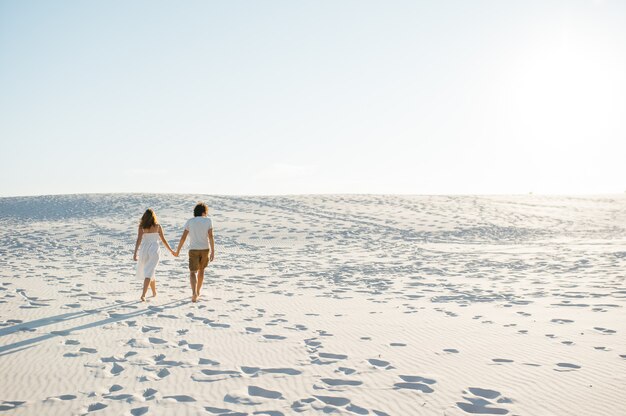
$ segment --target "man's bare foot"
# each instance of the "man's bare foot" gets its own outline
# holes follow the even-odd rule
[[[192,295],[192,302],[195,302],[193,303],[197,302],[197,295]]]
[[[145,302],[145,296],[141,296],[141,298],[140,298],[142,302]]]
[[[152,295],[153,298],[156,298],[157,297],[157,293],[155,292],[153,292]]]

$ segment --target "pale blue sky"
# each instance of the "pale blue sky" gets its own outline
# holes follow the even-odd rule
[[[157,192],[231,194],[362,193],[614,193],[626,190],[626,2],[614,0],[460,1],[330,1],[60,1],[0,0],[0,196],[97,192]]]

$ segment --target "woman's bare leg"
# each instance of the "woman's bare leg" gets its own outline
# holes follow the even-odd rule
[[[141,301],[145,301],[145,296],[147,291],[150,284],[151,279],[149,278],[145,278],[147,279],[144,279],[143,289],[141,297]]]
[[[152,279],[150,282],[150,289],[151,287],[153,297],[156,297],[157,293],[156,292],[156,283],[155,279]]]

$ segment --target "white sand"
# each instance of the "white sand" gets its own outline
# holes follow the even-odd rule
[[[396,196],[230,197],[129,195],[0,198],[0,410],[7,415],[68,415],[72,414],[255,415],[309,414],[434,415],[501,414],[517,415],[626,415],[626,197],[580,198],[550,197],[400,197]],[[185,258],[165,256],[157,271],[158,298],[139,303],[141,282],[135,280],[132,254],[137,220],[147,207],[154,208],[172,245],[177,243],[183,224],[197,199],[207,200],[216,225],[217,257],[209,269],[201,302],[191,304]]]

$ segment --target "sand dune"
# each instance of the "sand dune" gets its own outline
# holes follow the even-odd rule
[[[442,197],[378,196],[225,197],[197,195],[68,195],[0,199],[0,411],[8,415],[108,414],[113,415],[242,415],[333,414],[358,415],[626,415],[626,313],[626,199],[622,196],[594,197]],[[135,279],[132,257],[137,221],[147,206],[155,209],[170,242],[175,245],[197,199],[207,201],[214,221],[218,256],[208,271],[201,302],[191,304],[185,256],[176,259],[164,254],[157,272],[158,296],[139,303],[141,282]]]

